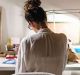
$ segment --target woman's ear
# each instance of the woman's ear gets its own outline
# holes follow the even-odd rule
[[[36,22],[31,22],[31,25],[34,27],[36,27]]]
[[[33,25],[34,27],[33,22],[29,21],[29,23],[28,21],[29,25],[33,27]]]

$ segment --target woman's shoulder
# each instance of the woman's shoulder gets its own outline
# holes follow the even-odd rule
[[[26,36],[23,38],[22,37],[21,44],[27,42],[31,41],[30,40],[30,37]]]
[[[67,36],[63,33],[53,33],[57,36],[55,37],[67,38]]]
[[[39,38],[40,35],[36,34],[29,36],[25,36],[21,41],[21,43],[23,43],[27,42],[28,43]]]
[[[60,41],[64,41],[67,42],[67,36],[63,33],[55,33],[55,36],[56,40]]]

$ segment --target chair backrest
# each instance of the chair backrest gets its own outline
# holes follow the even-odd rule
[[[24,73],[12,74],[13,75],[55,75],[55,74],[44,72],[26,72],[28,73]]]

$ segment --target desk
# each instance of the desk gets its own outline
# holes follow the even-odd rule
[[[80,63],[74,63],[72,64],[67,64],[65,70],[80,70]]]
[[[3,75],[9,75],[14,74],[15,68],[15,64],[3,64],[1,63],[7,59],[4,58],[0,58],[0,74]],[[63,75],[80,75],[80,64],[76,63],[77,64],[73,63],[74,64],[71,63],[69,64],[67,64],[65,69],[63,73]]]
[[[0,71],[14,71],[15,69],[15,64],[3,64],[1,63],[7,59],[4,58],[0,58]],[[80,64],[78,63],[69,63],[71,64],[67,64],[65,70],[80,70]]]
[[[14,71],[15,69],[15,65],[11,64],[0,64],[0,72],[1,70],[4,71]]]
[[[15,64],[3,64],[1,63],[7,59],[5,58],[1,58],[0,56],[0,75],[10,75],[14,74],[15,66]]]
[[[0,56],[0,71],[14,71],[15,69],[15,64],[3,64],[1,63],[7,59],[5,58],[1,58]]]

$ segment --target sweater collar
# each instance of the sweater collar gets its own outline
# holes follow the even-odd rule
[[[48,28],[41,28],[39,31],[38,29],[38,33],[45,32],[53,32]]]

